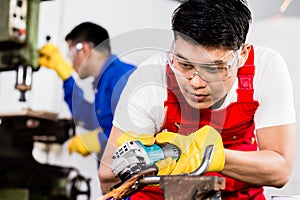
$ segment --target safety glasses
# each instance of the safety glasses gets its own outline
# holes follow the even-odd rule
[[[73,60],[76,54],[81,50],[82,50],[83,46],[83,43],[78,43],[69,48],[68,55],[68,57],[72,60]]]
[[[231,53],[223,58],[222,61],[219,61],[207,63],[200,63],[192,62],[180,57],[176,52],[169,52],[168,55],[168,63],[169,65],[173,70],[176,74],[184,77],[189,80],[196,76],[197,75],[202,79],[207,82],[221,82],[226,80],[232,76],[233,70],[236,65],[237,65],[239,56],[241,51],[241,47],[239,50],[231,52]],[[225,61],[229,59],[229,61]]]

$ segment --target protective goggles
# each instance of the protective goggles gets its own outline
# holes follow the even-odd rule
[[[171,67],[175,74],[182,76],[189,80],[190,80],[197,75],[202,79],[207,82],[221,82],[226,80],[232,76],[234,68],[237,65],[239,56],[241,51],[241,47],[240,49],[227,55],[223,60],[225,60],[230,59],[230,60],[226,62],[222,61],[219,61],[207,63],[200,63],[192,62],[180,57],[176,52],[169,52],[168,55],[168,63],[170,67]]]
[[[69,49],[68,53],[68,57],[72,60],[73,60],[76,54],[83,49],[83,43],[87,43],[88,44],[90,48],[94,48],[95,45],[91,42],[80,42],[78,43],[77,43],[71,47]]]

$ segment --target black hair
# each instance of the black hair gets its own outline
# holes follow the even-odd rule
[[[109,35],[106,29],[96,24],[89,22],[83,22],[75,27],[66,35],[65,40],[66,41],[70,40],[74,43],[83,42],[91,42],[95,45],[95,49],[100,51],[104,49],[105,50],[107,50],[110,54],[111,50],[109,38]]]
[[[179,36],[188,42],[205,46],[217,48],[224,47],[229,49],[236,50],[246,41],[247,34],[252,20],[251,13],[247,6],[247,2],[244,0],[189,0],[184,2],[173,12],[172,27],[175,37]]]

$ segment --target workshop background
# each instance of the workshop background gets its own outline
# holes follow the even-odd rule
[[[46,36],[51,36],[51,42],[59,46],[63,54],[67,56],[67,46],[64,40],[65,35],[76,25],[84,21],[91,21],[99,24],[107,29],[112,39],[112,51],[117,54],[124,60],[137,65],[148,56],[162,50],[167,50],[171,42],[170,37],[171,13],[178,5],[178,1],[166,0],[88,0],[52,0],[40,2],[38,41],[38,48],[46,44]],[[299,63],[300,47],[300,0],[249,0],[249,5],[254,18],[248,41],[270,47],[280,52],[287,62],[294,85],[295,106],[298,112],[300,108],[300,99],[299,86],[300,68]],[[0,113],[18,112],[23,108],[30,108],[34,110],[58,113],[60,118],[70,118],[70,113],[63,99],[62,82],[54,71],[43,68],[33,73],[32,90],[26,93],[26,102],[19,102],[20,92],[14,89],[16,75],[16,71],[0,72]],[[33,153],[38,162],[62,166],[72,166],[78,168],[81,174],[91,178],[92,199],[99,197],[101,193],[97,173],[97,163],[96,156],[92,155],[85,158],[76,154],[68,155],[66,141],[61,147],[57,146],[50,151],[45,152],[37,145]],[[266,188],[266,194],[269,199],[271,195],[300,195],[299,189],[300,185],[300,172],[296,169],[300,169],[300,150],[298,147],[294,170],[290,181],[283,189]],[[78,127],[78,132],[86,131]],[[300,122],[298,122],[297,127],[299,131]],[[299,120],[299,111],[296,116]],[[136,43],[131,46],[130,42]],[[149,42],[145,45],[143,41]],[[298,136],[298,145],[300,140]]]

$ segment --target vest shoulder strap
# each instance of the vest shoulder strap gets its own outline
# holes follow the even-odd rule
[[[239,68],[238,73],[238,87],[237,91],[238,101],[241,102],[246,102],[253,101],[254,88],[253,87],[253,80],[255,71],[254,58],[254,50],[252,44],[251,47],[248,58],[245,63],[243,67]]]

